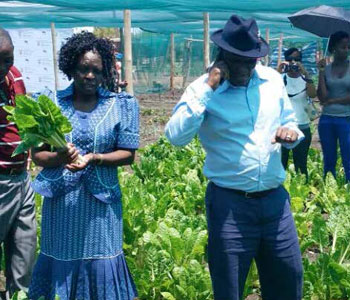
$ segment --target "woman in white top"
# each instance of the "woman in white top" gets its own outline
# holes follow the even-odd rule
[[[316,90],[313,82],[305,68],[302,64],[302,53],[296,48],[291,48],[284,52],[285,60],[278,67],[278,71],[283,74],[283,80],[286,86],[287,92],[292,104],[298,123],[299,129],[305,134],[305,139],[299,143],[299,145],[293,149],[293,159],[296,171],[308,176],[307,165],[307,157],[311,142],[310,118],[307,113],[308,99],[316,97]],[[282,163],[285,169],[288,165],[289,149],[282,147]]]

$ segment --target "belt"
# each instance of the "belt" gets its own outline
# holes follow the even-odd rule
[[[233,191],[235,193],[245,197],[246,198],[261,198],[266,196],[273,191],[277,189],[275,188],[271,189],[262,191],[254,192],[246,192],[241,190],[231,189],[231,191]]]
[[[18,169],[12,168],[3,168],[1,169],[0,167],[0,175],[4,175],[15,176],[20,175],[27,170],[23,169],[25,168]]]

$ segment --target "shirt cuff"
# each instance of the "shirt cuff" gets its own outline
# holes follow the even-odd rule
[[[187,100],[187,103],[191,110],[193,114],[197,115],[201,115],[205,110],[208,102],[212,96],[214,92],[212,88],[206,83],[204,83],[202,88],[200,91],[196,91],[196,92],[192,98]]]

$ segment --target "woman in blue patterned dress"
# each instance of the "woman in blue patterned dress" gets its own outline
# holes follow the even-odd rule
[[[68,117],[74,130],[66,137],[71,146],[67,152],[53,152],[46,146],[33,150],[33,161],[44,168],[33,183],[34,190],[44,196],[42,213],[41,252],[35,267],[29,292],[29,299],[54,299],[56,294],[63,300],[69,299],[88,300],[132,300],[137,296],[135,286],[128,269],[122,249],[122,213],[121,194],[117,176],[117,166],[132,164],[139,143],[138,120],[138,105],[136,99],[125,93],[116,94],[108,90],[114,90],[113,65],[113,48],[110,42],[104,39],[97,38],[91,33],[84,32],[72,36],[61,49],[59,59],[59,67],[73,82],[71,86],[55,95],[47,93],[59,106],[63,114]],[[79,164],[73,162],[80,152],[85,161]]]

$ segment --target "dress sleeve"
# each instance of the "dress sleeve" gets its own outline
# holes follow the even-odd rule
[[[49,89],[45,89],[43,90],[38,92],[32,93],[31,97],[36,100],[38,100],[39,96],[44,95],[48,97],[57,105],[57,102],[55,98],[55,93]]]
[[[120,124],[117,136],[117,148],[136,149],[139,147],[139,107],[137,99],[126,93],[122,93],[117,95],[117,100],[118,112],[119,116]]]

